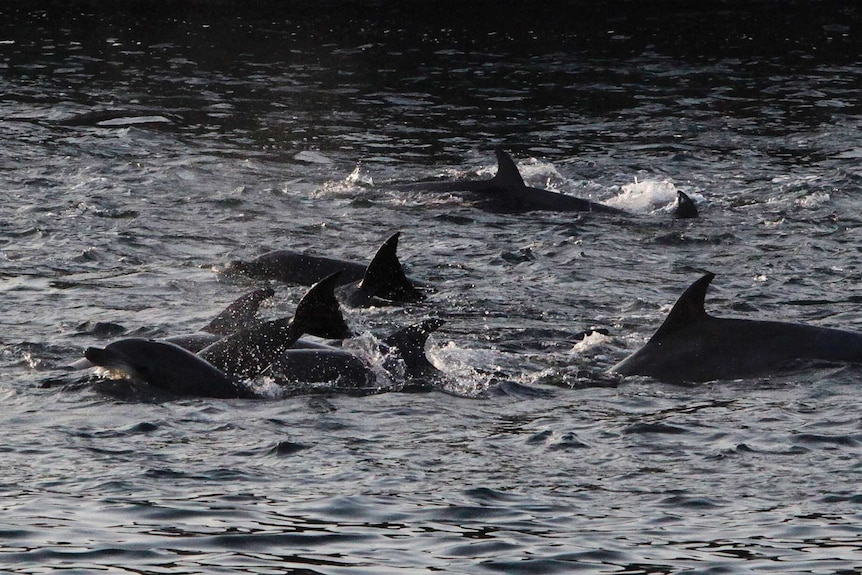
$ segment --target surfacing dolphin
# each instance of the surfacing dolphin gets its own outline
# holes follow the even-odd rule
[[[237,299],[221,312],[205,326],[195,333],[170,336],[163,339],[193,352],[196,352],[228,335],[249,327],[257,323],[257,313],[262,302],[274,295],[274,290],[268,287],[251,291]]]
[[[303,344],[299,347],[290,349],[271,365],[266,374],[282,385],[305,386],[326,383],[329,390],[333,388],[359,390],[371,388],[376,390],[378,384],[375,369],[369,360],[349,350],[332,346]],[[381,341],[377,351],[382,356],[377,366],[389,375],[401,391],[431,388],[433,378],[440,373],[430,362],[425,354],[425,347],[429,336],[443,324],[443,320],[437,318],[424,320],[397,331]]]
[[[772,373],[806,362],[821,361],[844,363],[862,363],[862,334],[837,329],[783,322],[720,318],[707,314],[704,306],[706,291],[715,274],[708,273],[691,285],[678,300],[661,326],[644,346],[608,370],[621,375],[642,375],[668,382],[677,383],[749,378]]]
[[[397,255],[400,232],[394,232],[380,247],[368,265],[332,258],[309,255],[288,250],[280,250],[269,252],[249,261],[236,260],[228,263],[223,271],[227,274],[239,274],[256,279],[275,280],[294,285],[309,285],[335,272],[339,272],[339,295],[346,304],[356,308],[377,304],[387,304],[418,301],[424,298],[423,294],[406,275]]]
[[[257,313],[262,302],[275,294],[269,287],[255,290],[240,297],[233,302],[205,326],[196,332],[171,336],[158,340],[172,343],[194,353],[232,333],[244,328],[249,327],[257,322]],[[66,369],[74,370],[87,369],[95,366],[84,356],[71,364]]]
[[[694,202],[688,195],[681,191],[677,191],[677,205],[674,210],[673,215],[675,219],[686,219],[697,218],[699,214],[697,206]]]
[[[623,210],[602,204],[544,189],[527,186],[512,158],[504,150],[496,149],[495,153],[497,158],[498,166],[496,175],[492,179],[436,182],[422,182],[394,185],[393,188],[404,191],[422,191],[443,192],[462,191],[480,194],[483,203],[490,211],[507,212],[551,211],[560,212],[591,212],[611,214],[625,214]]]
[[[333,293],[337,276],[333,275],[312,286],[299,303],[293,318],[265,322],[236,332],[205,348],[196,354],[170,342],[135,338],[122,339],[111,343],[103,348],[90,347],[85,350],[85,357],[95,365],[121,373],[125,378],[145,383],[174,395],[223,398],[245,398],[257,395],[242,381],[259,373],[296,341],[303,332],[313,330],[325,337],[347,337],[349,333]]]

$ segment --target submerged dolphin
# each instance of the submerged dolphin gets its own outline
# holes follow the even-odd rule
[[[121,372],[127,378],[144,382],[154,387],[177,395],[224,398],[233,397],[252,397],[256,395],[241,381],[259,373],[295,342],[304,331],[317,330],[324,337],[346,337],[349,333],[333,293],[337,276],[333,275],[312,286],[299,303],[293,318],[265,322],[236,332],[205,348],[196,354],[170,342],[132,338],[115,341],[102,348],[90,347],[85,350],[85,357],[95,365]]]
[[[836,362],[862,363],[862,334],[836,329],[782,322],[721,318],[713,317],[706,313],[704,306],[706,291],[715,274],[708,273],[691,285],[680,297],[661,326],[643,347],[608,370],[623,375],[643,375],[669,382],[693,382],[754,377],[774,372],[801,362],[818,360]]]
[[[699,214],[697,207],[693,200],[688,195],[681,191],[677,191],[677,205],[674,210],[673,214],[674,218],[681,219],[686,219],[697,218]]]
[[[396,189],[404,191],[430,191],[441,192],[460,191],[479,193],[490,210],[504,212],[524,212],[540,210],[562,212],[592,212],[612,214],[625,214],[623,210],[598,203],[544,189],[527,186],[511,157],[504,150],[496,149],[495,153],[497,158],[498,166],[496,175],[492,179],[437,182],[422,182],[392,186]]]
[[[345,349],[323,345],[312,345],[305,343],[299,347],[285,351],[270,367],[266,373],[280,383],[307,384],[334,382],[340,387],[357,388],[373,386],[377,378],[372,365],[360,356]],[[413,387],[428,387],[428,380],[439,372],[428,360],[425,354],[427,338],[445,322],[440,319],[428,319],[399,330],[382,340],[377,351],[383,356],[379,366],[389,374]]]
[[[308,255],[286,250],[269,252],[249,261],[231,261],[225,268],[225,273],[236,273],[257,279],[271,279],[291,284],[309,285],[335,272],[339,272],[339,283],[343,286],[339,290],[339,295],[345,303],[353,307],[362,307],[368,305],[419,301],[424,297],[422,293],[406,275],[397,256],[397,249],[400,232],[395,232],[383,243],[367,266],[339,259]]]

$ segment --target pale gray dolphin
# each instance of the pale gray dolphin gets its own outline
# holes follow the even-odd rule
[[[548,211],[563,212],[591,212],[611,214],[625,214],[623,210],[602,204],[544,189],[527,186],[511,157],[504,150],[496,149],[495,153],[497,158],[498,166],[496,175],[492,179],[436,182],[421,182],[391,185],[393,188],[404,191],[423,191],[442,192],[461,191],[479,194],[484,207],[491,211],[508,212]]]
[[[693,382],[748,378],[772,373],[800,362],[821,361],[845,363],[862,363],[862,334],[837,329],[783,322],[722,318],[713,317],[706,313],[704,306],[706,291],[715,274],[708,273],[691,285],[678,300],[661,326],[644,346],[608,370],[621,375],[642,375],[669,382]]]

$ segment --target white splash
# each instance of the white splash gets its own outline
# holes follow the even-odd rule
[[[583,355],[598,347],[602,346],[610,342],[613,338],[597,331],[594,331],[587,335],[580,341],[575,344],[570,351],[571,354],[578,355]]]
[[[671,212],[676,206],[678,188],[671,182],[667,180],[658,181],[654,180],[636,181],[634,183],[623,185],[620,194],[604,202],[605,204],[631,212],[646,213],[660,209]],[[703,197],[698,194],[688,193],[689,197],[697,204],[703,202]]]

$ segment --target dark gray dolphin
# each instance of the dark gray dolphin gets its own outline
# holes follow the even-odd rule
[[[677,191],[677,205],[673,212],[674,218],[683,219],[697,218],[699,214],[696,204],[691,199],[688,195],[681,191]]]
[[[172,336],[158,340],[172,343],[194,353],[216,342],[228,334],[250,326],[255,323],[260,304],[275,293],[271,288],[263,288],[245,294],[233,302],[223,310],[211,321],[197,332]],[[72,370],[88,369],[95,366],[85,357],[75,361],[66,368]]]
[[[480,194],[484,206],[491,211],[508,212],[546,211],[565,212],[591,212],[623,215],[624,211],[613,207],[544,189],[526,186],[525,182],[511,157],[498,148],[495,152],[498,163],[497,174],[492,179],[437,182],[421,182],[391,186],[402,191],[424,191],[441,192],[462,191]]]
[[[246,386],[203,359],[183,348],[168,342],[135,338],[129,338],[112,342],[104,348],[89,347],[85,351],[85,356],[92,364],[120,372],[128,379],[146,383],[156,388],[181,396],[224,398],[248,398],[256,396]]]
[[[195,333],[172,336],[162,339],[191,351],[196,352],[228,335],[249,327],[257,323],[257,314],[261,303],[274,295],[274,290],[268,287],[252,291],[242,296],[233,302],[205,326]]]
[[[310,255],[289,250],[275,250],[261,255],[249,261],[235,260],[230,262],[225,266],[224,273],[229,275],[238,274],[255,279],[266,280],[275,280],[291,285],[311,285],[323,278],[340,271],[339,280],[344,283],[349,283],[361,280],[366,270],[366,265],[339,259]]]
[[[237,377],[246,378],[253,377],[266,368],[306,332],[325,338],[345,338],[351,335],[334,294],[334,289],[338,282],[337,272],[320,281],[310,288],[297,306],[293,317],[267,321],[234,333],[201,350],[198,355],[223,371]]]
[[[694,382],[745,378],[768,374],[791,367],[800,362],[823,361],[846,363],[862,363],[862,334],[836,329],[782,322],[719,318],[708,315],[704,309],[705,294],[714,274],[708,273],[691,285],[680,297],[661,326],[643,347],[608,370],[623,375],[643,375],[669,382]]]
[[[311,384],[330,383],[340,388],[367,388],[375,385],[376,375],[372,365],[360,356],[345,349],[320,345],[303,344],[300,348],[286,350],[278,360],[272,363],[266,374],[281,384]],[[427,386],[426,380],[440,372],[426,358],[425,349],[428,337],[444,323],[442,319],[428,319],[399,330],[380,342],[379,351],[383,356],[380,367],[403,385],[413,387]]]
[[[377,304],[389,304],[422,300],[424,296],[413,281],[407,277],[397,255],[400,232],[395,232],[381,245],[368,265],[364,265],[339,259],[308,255],[287,250],[269,252],[249,261],[232,261],[225,266],[224,274],[239,274],[258,279],[275,280],[294,285],[309,285],[335,272],[339,272],[339,282],[346,287],[339,290],[339,295],[348,306],[361,307]]]
[[[425,298],[423,294],[406,275],[396,255],[400,232],[396,232],[389,237],[379,249],[365,270],[362,278],[358,281],[349,283],[339,288],[337,293],[342,302],[352,307],[367,307],[375,305],[390,305],[394,303],[413,302],[420,301]]]
[[[297,339],[307,328],[319,331],[326,337],[347,337],[350,333],[345,324],[334,295],[334,288],[337,280],[334,274],[311,287],[299,303],[293,318],[265,322],[236,332],[205,348],[196,354],[169,342],[132,338],[112,342],[104,348],[88,347],[84,356],[95,365],[118,371],[131,379],[144,382],[154,387],[178,395],[206,397],[253,397],[254,395],[241,380],[252,377],[264,369]]]

